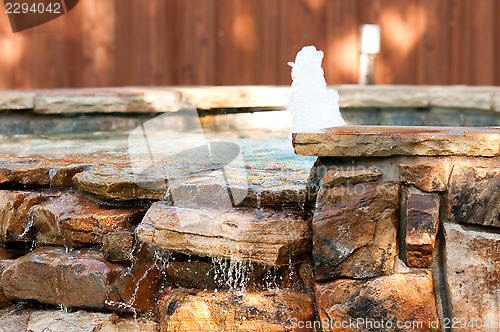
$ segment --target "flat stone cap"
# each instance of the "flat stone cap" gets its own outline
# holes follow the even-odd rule
[[[292,140],[296,153],[307,156],[334,157],[374,157],[404,155],[439,156],[444,155],[454,155],[491,157],[500,155],[500,128],[445,127],[419,126],[341,126],[308,133],[292,133]]]

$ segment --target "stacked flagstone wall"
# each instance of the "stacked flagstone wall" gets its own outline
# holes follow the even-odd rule
[[[406,330],[419,331],[438,331],[450,329],[460,331],[497,331],[500,312],[500,237],[499,233],[500,129],[381,127],[341,127],[317,133],[294,134],[294,142],[296,153],[319,156],[309,187],[316,202],[312,221],[314,270],[316,303],[320,319],[338,331]]]

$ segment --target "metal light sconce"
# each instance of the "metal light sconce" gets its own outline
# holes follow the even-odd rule
[[[373,84],[373,80],[374,64],[375,57],[380,51],[380,45],[381,37],[380,26],[375,24],[365,24],[360,27],[360,48],[359,71],[358,84],[362,85]]]

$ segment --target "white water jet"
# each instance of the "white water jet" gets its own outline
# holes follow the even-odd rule
[[[324,72],[321,65],[324,54],[322,51],[318,51],[315,46],[305,46],[297,53],[295,61],[287,63],[292,67],[291,75],[293,80],[292,84],[293,94],[289,100],[288,109],[293,115],[292,132],[311,132],[330,127],[341,126],[346,124],[340,113],[338,104],[339,96],[337,92],[333,89],[328,89],[324,76]]]

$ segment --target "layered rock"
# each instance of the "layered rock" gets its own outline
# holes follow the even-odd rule
[[[23,191],[14,191],[0,190],[0,242],[26,241],[33,240],[34,236],[34,232],[33,223],[29,216],[30,210],[36,205],[47,200],[53,195],[41,192]]]
[[[73,192],[68,192],[62,194],[57,198],[48,202],[43,203],[33,208],[31,215],[37,231],[37,239],[40,243],[73,246],[80,246],[91,243],[101,243],[103,234],[124,230],[129,230],[136,221],[144,215],[144,210],[140,208],[127,208],[117,209],[103,208],[96,204],[89,201],[78,194]]]
[[[310,323],[314,320],[315,314],[313,300],[308,295],[286,291],[272,292],[268,291],[259,293],[255,292],[195,292],[182,289],[174,289],[165,293],[159,303],[159,309],[161,324],[161,331],[282,331],[291,331],[294,322]]]
[[[311,133],[294,133],[292,137],[296,153],[309,156],[332,157],[379,157],[399,155],[412,156],[446,156],[450,155],[473,156],[497,156],[500,151],[500,130],[493,128],[434,127],[427,126],[410,128],[393,126],[389,127],[379,126],[345,126],[326,129],[321,132]]]
[[[500,227],[500,193],[498,189],[500,186],[500,167],[478,167],[455,165],[452,172],[450,180],[450,187],[448,196],[449,206],[449,220],[461,223],[467,223]]]
[[[457,224],[444,223],[445,247],[444,257],[445,263],[445,273],[452,318],[475,323],[465,326],[460,326],[460,331],[477,331],[485,328],[492,331],[498,329],[498,316],[500,308],[500,292],[498,286],[500,282],[500,235],[496,233],[488,233],[469,229]],[[482,322],[484,326],[477,326]]]
[[[372,331],[440,331],[435,298],[433,292],[433,284],[432,275],[429,271],[413,273],[390,275],[367,280],[338,280],[324,284],[316,284],[316,302],[320,319],[322,323],[323,331],[340,331],[344,332],[351,331],[355,332]]]
[[[357,183],[375,181],[382,175],[382,172],[376,168],[351,168],[345,169],[339,168],[341,169],[329,169],[325,174],[323,178],[322,185],[324,187],[330,187],[338,185],[357,184]]]
[[[223,210],[206,208],[202,209],[182,208],[170,206],[164,202],[157,202],[152,205],[136,230],[137,237],[146,243],[186,254],[213,257],[222,257],[240,260],[246,260],[267,265],[283,265],[295,261],[307,259],[311,238],[308,222],[302,218],[301,214],[295,211],[286,211],[258,210],[238,208]]]
[[[399,222],[399,185],[386,182],[362,183],[352,186],[321,187],[317,200],[317,204],[312,224],[314,246],[313,251],[313,257],[315,261],[315,274],[316,280],[323,280],[335,277],[364,278],[393,273],[394,259],[398,251],[396,239]]]
[[[72,177],[76,174],[91,166],[89,163],[73,163],[62,160],[58,161],[48,161],[43,159],[31,158],[21,158],[23,159],[4,160],[0,161],[0,183],[18,183],[25,184],[46,185],[69,186],[73,185]]]
[[[409,193],[407,197],[405,215],[406,213],[406,256],[409,266],[416,267],[429,267],[432,260],[436,237],[438,231],[440,203],[439,196],[431,194],[413,194]]]
[[[144,311],[153,305],[160,278],[157,269],[154,265],[146,266],[138,266],[131,270],[124,266],[106,262],[100,252],[89,250],[73,250],[69,251],[61,247],[43,247],[15,260],[3,273],[1,284],[6,296],[11,299],[34,299],[44,303],[94,309],[116,308],[121,304],[120,309],[127,311]]]
[[[399,166],[401,182],[412,185],[423,191],[432,192],[441,192],[447,190],[448,170],[446,166],[439,162],[420,162],[415,164],[403,164]]]

